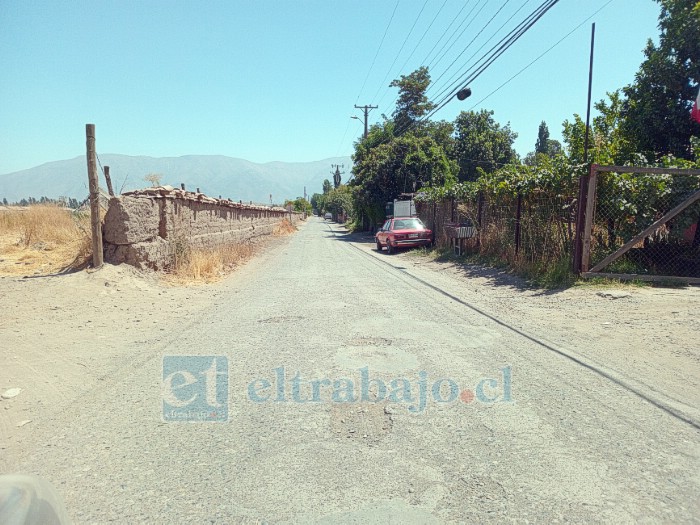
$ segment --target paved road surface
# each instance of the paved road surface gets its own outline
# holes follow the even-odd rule
[[[480,304],[459,302],[402,269],[399,260],[353,243],[338,228],[314,218],[279,249],[260,258],[222,285],[225,293],[175,331],[169,342],[142,346],[132,360],[56,417],[44,443],[24,455],[17,468],[46,476],[59,487],[76,522],[251,523],[415,523],[698,522],[700,518],[699,429],[596,372],[511,329],[514,320],[479,313]],[[162,421],[162,355],[226,355],[229,369],[228,423],[166,423]],[[198,375],[196,385],[171,390],[179,400],[206,382]]]

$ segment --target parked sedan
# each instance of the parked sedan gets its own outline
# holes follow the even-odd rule
[[[422,246],[430,246],[433,242],[433,235],[432,231],[426,228],[420,219],[413,217],[407,217],[405,218],[396,218],[388,219],[381,228],[375,235],[376,247],[380,252],[385,245],[389,254],[395,253],[396,248]]]

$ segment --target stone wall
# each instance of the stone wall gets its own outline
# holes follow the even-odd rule
[[[115,264],[127,263],[138,268],[166,269],[173,261],[175,256],[190,248],[207,248],[223,244],[247,242],[259,236],[270,235],[282,220],[287,219],[294,224],[303,218],[302,214],[289,212],[283,208],[246,204],[225,199],[215,199],[202,194],[173,189],[169,186],[135,191],[110,199],[103,227],[104,255],[105,261]]]

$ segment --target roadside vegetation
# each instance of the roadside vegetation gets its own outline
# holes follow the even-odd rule
[[[170,269],[162,276],[165,282],[181,285],[208,283],[218,281],[254,256],[260,244],[251,242],[235,243],[230,243],[214,247],[191,247],[186,240],[176,240],[173,246],[173,263]],[[280,237],[296,233],[297,229],[288,219],[284,219],[275,226],[272,233],[273,237]]]
[[[538,137],[533,150],[521,159],[512,146],[518,134],[507,125],[499,124],[488,109],[461,112],[453,122],[430,120],[436,104],[427,97],[431,83],[429,70],[423,67],[390,83],[399,90],[395,111],[370,128],[368,136],[355,142],[353,176],[347,184],[333,187],[326,181],[323,192],[311,198],[315,210],[348,217],[354,230],[373,231],[385,218],[385,204],[407,194],[415,194],[420,216],[439,222],[467,220],[481,226],[480,216],[487,213],[487,226],[480,230],[479,244],[466,246],[472,260],[505,266],[541,285],[560,286],[576,282],[571,266],[576,204],[580,177],[588,172],[591,164],[700,169],[700,125],[689,116],[700,85],[700,4],[695,0],[656,0],[661,8],[659,44],[648,41],[644,60],[632,82],[596,102],[588,143],[588,162],[584,162],[585,121],[577,113],[562,123],[562,142],[551,139],[547,123],[539,119]],[[691,192],[700,189],[698,177],[609,173],[600,180],[596,212],[603,218],[596,230],[595,257],[601,258],[620,244],[620,240],[652,223]],[[665,234],[663,241],[682,245],[684,235],[700,215],[700,203],[693,205]],[[516,251],[513,230],[517,208],[524,210],[519,247]],[[617,272],[642,273],[636,261],[620,260]],[[697,260],[699,234],[682,256],[690,260]],[[437,238],[438,244],[445,245],[446,238]]]
[[[88,212],[77,211],[55,204],[37,204],[26,207],[9,207],[0,209],[0,274],[13,275],[45,275],[85,267],[91,256],[90,218]]]

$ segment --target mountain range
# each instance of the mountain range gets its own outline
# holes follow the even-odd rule
[[[104,154],[99,157],[99,166],[109,166],[113,186],[116,193],[151,186],[143,179],[147,174],[161,174],[161,184],[177,187],[183,182],[188,190],[198,189],[209,196],[269,204],[271,194],[273,203],[280,203],[304,195],[304,186],[308,195],[321,192],[324,179],[332,180],[331,165],[337,164],[344,165],[343,181],[347,181],[352,163],[350,157],[335,157],[318,161],[289,163],[284,162],[255,163],[242,159],[213,155],[193,155],[159,158],[113,154]],[[51,162],[29,169],[0,175],[0,203],[4,197],[11,203],[30,197],[38,199],[43,196],[54,199],[62,196],[82,199],[88,195],[87,165],[85,156],[80,156],[72,159]],[[106,187],[104,178],[100,173],[100,185]]]

